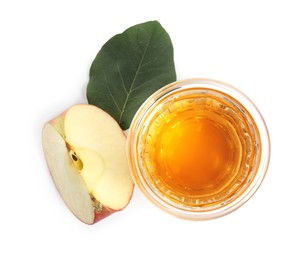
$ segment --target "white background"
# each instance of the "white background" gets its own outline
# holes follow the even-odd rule
[[[0,0],[0,47],[1,129],[0,156],[1,168],[0,191],[0,259],[194,259],[297,259],[306,259],[306,209],[305,168],[306,155],[305,98],[303,92],[306,87],[306,8],[305,1],[191,1],[152,1],[89,1],[68,1]],[[124,211],[117,213],[93,226],[87,226],[76,219],[66,207],[54,187],[44,160],[41,144],[41,130],[44,122],[54,117],[73,104],[86,102],[85,93],[90,65],[102,45],[112,36],[135,24],[157,19],[171,36],[175,51],[175,60],[178,79],[194,77],[206,77],[221,80],[235,86],[247,94],[257,105],[265,118],[270,131],[272,147],[271,162],[265,181],[252,199],[236,212],[219,219],[203,222],[194,222],[178,219],[165,213],[149,203],[136,188],[131,203]]]

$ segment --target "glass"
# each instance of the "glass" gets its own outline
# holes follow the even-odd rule
[[[237,89],[225,83],[209,79],[190,79],[172,83],[162,88],[149,97],[138,110],[131,124],[128,137],[128,157],[132,175],[136,184],[147,198],[160,208],[178,217],[201,220],[219,217],[227,214],[235,210],[245,203],[258,189],[264,178],[268,167],[270,154],[270,144],[268,131],[262,116],[250,99]]]

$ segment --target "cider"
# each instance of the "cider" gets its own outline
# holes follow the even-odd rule
[[[173,98],[156,111],[150,121],[146,130],[143,134],[141,156],[148,181],[152,184],[152,189],[157,190],[160,195],[166,199],[172,201],[192,207],[200,207],[214,204],[231,197],[252,180],[253,167],[255,163],[254,156],[254,147],[255,143],[252,132],[257,131],[256,126],[251,129],[250,125],[256,125],[247,121],[253,118],[249,114],[246,118],[242,113],[249,113],[244,110],[242,104],[238,109],[230,99],[226,99],[222,93],[208,90],[200,94],[179,95]]]

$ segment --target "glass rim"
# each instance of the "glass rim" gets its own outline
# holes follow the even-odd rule
[[[192,78],[174,82],[167,85],[158,90],[147,99],[138,110],[133,119],[130,127],[127,139],[127,148],[128,160],[132,177],[135,183],[144,195],[152,202],[160,208],[178,217],[195,220],[202,220],[220,217],[232,212],[240,207],[254,195],[260,186],[265,177],[268,167],[270,159],[270,139],[267,126],[264,119],[259,110],[250,98],[238,89],[226,83],[212,79],[200,78]],[[144,122],[145,117],[159,101],[162,97],[169,96],[179,90],[195,89],[210,89],[224,93],[243,105],[252,117],[260,135],[261,147],[261,155],[257,170],[254,178],[245,190],[239,196],[223,206],[220,206],[215,208],[211,207],[207,210],[205,207],[201,208],[179,207],[169,201],[152,189],[143,175],[137,163],[137,152],[138,138],[141,130],[140,127]]]

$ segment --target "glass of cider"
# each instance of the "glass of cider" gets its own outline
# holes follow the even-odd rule
[[[235,210],[245,203],[256,191],[264,179],[268,167],[270,155],[270,144],[268,131],[262,116],[250,99],[237,89],[225,83],[209,79],[190,79],[172,83],[162,88],[149,97],[140,108],[132,121],[128,138],[128,157],[132,175],[136,184],[146,197],[159,207],[179,217],[198,220],[211,219],[225,215]]]

